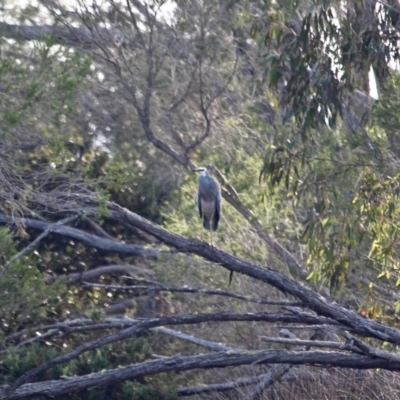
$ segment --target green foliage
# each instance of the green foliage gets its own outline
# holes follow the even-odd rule
[[[380,99],[377,101],[373,111],[373,118],[376,125],[389,135],[392,136],[398,136],[400,131],[400,116],[397,110],[400,108],[400,100],[398,94],[400,91],[400,75],[396,73],[393,73],[388,81]]]
[[[157,170],[158,165],[147,165],[140,161],[136,154],[119,153],[114,155],[109,161],[106,166],[107,170],[107,183],[103,186],[110,194],[111,200],[116,202],[151,220],[160,222],[160,205],[167,199],[169,192],[175,185],[173,177],[167,175],[167,171]]]
[[[338,6],[335,1],[309,3],[297,2],[282,2],[265,9],[263,18],[255,18],[250,31],[256,41],[263,40],[265,45],[264,64],[264,72],[265,82],[276,97],[284,115],[284,122],[294,119],[304,139],[310,140],[311,130],[327,124],[332,128],[336,126],[338,119],[342,114],[345,99],[347,94],[355,89],[368,87],[368,72],[372,66],[379,83],[384,83],[389,76],[388,59],[396,60],[399,55],[396,43],[396,30],[393,24],[393,12],[384,5],[379,5],[377,14],[371,17],[372,12],[366,3],[354,2],[349,4],[345,13]]]
[[[118,344],[108,345],[94,351],[82,355],[79,360],[75,361],[72,368],[79,374],[85,374],[106,369],[114,368],[120,365],[126,365],[137,362],[143,362],[151,357],[152,351],[147,341],[143,338],[131,339]]]
[[[362,271],[363,276],[371,280],[378,279],[392,286],[397,285],[399,281],[398,224],[399,200],[398,175],[390,146],[396,151],[398,124],[398,115],[396,103],[400,86],[398,75],[394,74],[378,103],[375,105],[368,133],[349,135],[345,130],[338,127],[335,131],[320,128],[317,134],[318,141],[313,144],[301,140],[288,123],[276,131],[276,142],[281,145],[267,146],[263,166],[260,173],[260,179],[268,183],[268,189],[293,200],[301,219],[303,230],[301,237],[308,249],[309,279],[329,285],[333,293],[345,287],[349,273]],[[370,301],[366,299],[370,313],[376,316],[383,314],[376,300]],[[366,134],[372,142],[373,146],[366,145]],[[368,290],[373,291],[373,285]]]
[[[12,332],[17,328],[21,328],[21,326],[29,327],[33,324],[38,324],[41,319],[54,312],[61,299],[60,295],[65,289],[64,285],[60,283],[50,286],[45,284],[46,276],[39,271],[35,257],[27,255],[21,258],[11,265],[8,271],[0,281],[0,319],[4,333]],[[2,264],[9,260],[16,252],[15,244],[9,231],[4,228],[0,228],[0,249]]]
[[[171,391],[167,391],[164,389],[160,389],[143,385],[141,386],[128,382],[123,385],[121,397],[120,396],[121,400],[129,400],[133,399],[144,400],[175,400],[179,398]]]
[[[1,373],[1,377],[0,380],[1,384],[8,384],[13,382],[24,373],[37,366],[52,359],[58,355],[59,351],[54,347],[35,343],[30,346],[27,346],[22,349],[12,349],[6,357],[2,361],[0,369]],[[62,366],[56,366],[56,367],[41,373],[37,376],[37,381],[59,378],[62,374],[63,368]]]

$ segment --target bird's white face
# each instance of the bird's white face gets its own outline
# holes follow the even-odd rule
[[[194,172],[199,172],[203,174],[204,174],[208,171],[207,170],[205,167],[201,167],[193,169]]]

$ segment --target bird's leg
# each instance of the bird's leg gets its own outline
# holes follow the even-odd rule
[[[210,243],[212,247],[213,245],[213,225],[212,227],[213,223],[213,214],[212,214],[210,222]]]

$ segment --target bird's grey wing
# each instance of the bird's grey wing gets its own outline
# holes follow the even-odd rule
[[[199,214],[200,218],[204,217],[203,216],[202,209],[201,201],[200,192],[198,192],[197,199]]]

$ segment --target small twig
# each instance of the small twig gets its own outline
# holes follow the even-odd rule
[[[287,364],[281,364],[283,365],[278,365],[273,368],[261,381],[249,394],[244,400],[254,400],[260,398],[263,392],[267,387],[271,386],[280,379],[287,373],[289,372],[293,365]]]
[[[22,250],[18,253],[13,256],[3,267],[0,272],[0,279],[2,279],[12,264],[32,250],[39,244],[39,242],[55,229],[60,226],[77,219],[81,215],[74,215],[61,220],[55,223],[48,226],[35,240]]]
[[[354,336],[344,332],[343,334],[346,338],[346,346],[355,347],[359,353],[367,355],[371,357],[381,358],[393,362],[400,362],[400,357],[392,353],[382,350],[376,349],[371,346],[363,341],[359,339]]]
[[[254,400],[260,398],[265,389],[272,385],[288,373],[292,369],[293,365],[287,364],[283,364],[281,365],[277,365],[273,366],[269,373],[262,379],[260,383],[258,383],[254,389],[247,395],[245,400]],[[285,328],[279,331],[280,336],[283,338],[297,339],[297,337],[289,330]]]
[[[158,327],[150,329],[150,331],[167,335],[201,346],[209,349],[215,351],[243,351],[243,349],[240,349],[214,342],[202,339],[174,330],[162,327]]]
[[[290,329],[293,330],[314,330],[321,327],[320,325],[314,325],[316,326],[310,325],[300,325],[296,326],[290,326]],[[278,329],[286,329],[287,327],[288,326],[278,325],[275,327]]]
[[[273,337],[269,337],[261,336],[261,340],[265,342],[272,343],[279,343],[288,345],[303,346],[313,347],[330,348],[352,351],[360,354],[360,352],[356,346],[351,346],[345,343],[341,343],[329,341],[306,340],[296,339],[290,339]]]
[[[86,271],[79,272],[57,277],[52,276],[47,279],[47,283],[50,284],[57,280],[64,281],[69,283],[76,284],[82,281],[90,281],[94,280],[103,275],[112,274],[124,274],[136,272],[137,273],[146,274],[151,277],[153,274],[151,271],[141,268],[126,264],[111,264],[113,265],[102,266]]]
[[[180,397],[192,396],[197,394],[201,394],[215,392],[223,392],[246,386],[253,385],[261,382],[264,380],[269,378],[270,374],[269,373],[260,375],[248,378],[244,378],[239,380],[225,383],[215,384],[196,386],[182,387],[176,390],[177,396]]]
[[[264,304],[280,306],[298,306],[301,304],[287,301],[276,301],[260,298],[245,296],[230,292],[217,289],[208,289],[185,287],[176,287],[168,286],[158,282],[146,279],[126,276],[122,278],[128,278],[134,281],[146,283],[153,286],[137,285],[130,286],[116,285],[111,285],[83,282],[84,286],[89,287],[94,287],[107,289],[126,290],[139,290],[159,292],[162,291],[186,293],[194,293],[210,295],[216,295],[230,297],[237,299],[260,304]]]
[[[27,339],[11,348],[16,349],[28,344],[50,338],[60,334],[64,336],[74,333],[80,332],[78,333],[111,329],[124,329],[138,322],[139,320],[127,317],[121,318],[106,318],[103,322],[99,323],[88,319],[77,320],[41,327],[32,327],[29,331],[35,332],[48,330],[46,332]],[[235,348],[218,343],[202,339],[174,330],[163,327],[150,328],[149,330],[155,333],[171,336],[209,349],[215,351],[242,351],[242,349]],[[29,330],[24,330],[6,338],[9,342],[11,336],[14,340],[18,334],[21,335]],[[6,354],[10,351],[10,347],[6,350],[0,351],[0,355]]]
[[[241,387],[248,386],[263,382],[270,379],[271,373],[270,371],[269,373],[241,379],[236,381],[224,383],[216,384],[204,385],[178,388],[176,392],[178,397],[183,397],[206,393],[217,392],[223,392],[233,390]],[[293,368],[293,369],[280,378],[281,381],[306,380],[311,380],[322,379],[327,380],[331,377],[326,373],[313,373]]]
[[[92,319],[82,318],[83,319],[78,319],[47,325],[41,325],[21,330],[10,335],[5,337],[4,340],[7,342],[18,339],[21,336],[26,335],[32,332],[49,330],[56,329],[61,329],[74,326],[88,324],[92,323]]]
[[[115,240],[115,238],[113,237],[108,233],[98,224],[92,219],[91,218],[87,218],[86,221],[91,228],[93,229],[97,236],[103,237],[111,240]]]

